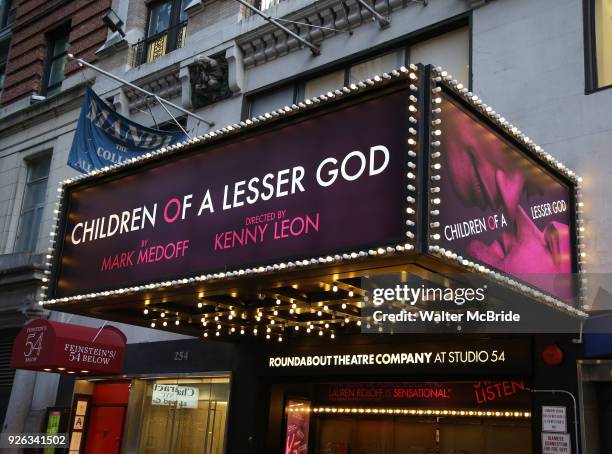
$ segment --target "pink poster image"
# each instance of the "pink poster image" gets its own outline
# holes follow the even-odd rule
[[[572,237],[570,233],[571,219],[571,187],[528,158],[512,144],[464,109],[445,94],[442,98],[440,149],[439,185],[440,246],[477,261],[514,277],[567,302],[572,301]]]
[[[303,400],[288,400],[286,404],[285,450],[285,454],[307,454],[308,450],[308,442],[310,418],[310,402]]]

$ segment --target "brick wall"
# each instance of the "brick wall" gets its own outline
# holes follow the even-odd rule
[[[1,100],[2,105],[7,105],[23,97],[30,96],[33,92],[38,93],[42,88],[47,50],[47,33],[68,21],[72,24],[69,39],[70,46],[69,52],[89,62],[96,62],[95,51],[106,41],[107,29],[101,18],[104,13],[110,6],[112,0],[22,0],[18,3],[6,73],[6,78]],[[78,65],[70,61],[66,67],[66,77],[79,70]]]

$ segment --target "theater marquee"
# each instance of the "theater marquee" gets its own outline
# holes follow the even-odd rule
[[[54,296],[58,298],[96,291],[112,289],[288,261],[331,255],[342,252],[403,243],[405,236],[406,164],[407,150],[405,126],[408,122],[409,88],[404,87],[354,105],[342,105],[322,115],[208,146],[192,147],[188,152],[94,184],[76,185],[68,190],[66,202],[68,213],[64,228]]]
[[[573,278],[581,272],[580,179],[457,82],[448,81],[443,71],[411,66],[304,101],[109,168],[65,182],[59,189],[58,217],[49,258],[48,306],[112,319],[114,312],[98,312],[111,297],[124,308],[120,320],[184,331],[220,335],[267,329],[281,340],[287,328],[315,329],[304,313],[316,314],[319,332],[333,335],[339,326],[361,326],[360,297],[366,294],[349,279],[362,278],[372,269],[419,267],[429,273],[470,272],[527,297],[582,317],[579,289]],[[319,280],[297,292],[274,290],[305,279],[305,272]],[[226,294],[225,304],[201,299],[211,287]],[[237,296],[235,279],[258,278],[249,284],[249,295]],[[225,320],[214,325],[201,315],[206,305],[212,320]],[[233,305],[233,300],[246,309],[238,320]],[[149,317],[144,321],[133,316],[135,310]],[[200,298],[197,312],[193,307],[194,295]],[[259,300],[251,308],[245,301]],[[528,260],[536,254],[542,260]]]

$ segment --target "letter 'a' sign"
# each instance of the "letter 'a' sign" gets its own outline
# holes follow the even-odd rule
[[[151,160],[104,177],[90,178],[69,186],[64,199],[66,211],[58,243],[59,255],[55,267],[52,297],[57,298],[222,272],[308,260],[324,261],[338,255],[395,246],[406,243],[407,155],[411,91],[407,83],[393,84],[371,96],[365,95],[276,122],[203,145],[193,145],[163,160]]]

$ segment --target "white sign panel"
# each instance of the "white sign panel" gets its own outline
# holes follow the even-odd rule
[[[199,389],[196,387],[182,386],[166,384],[154,384],[152,394],[152,405],[176,406],[180,408],[198,408]]]
[[[569,433],[550,433],[542,432],[542,454],[571,454],[571,439]]]
[[[556,432],[563,433],[567,432],[567,426],[566,407],[562,406],[542,406],[542,432]]]

